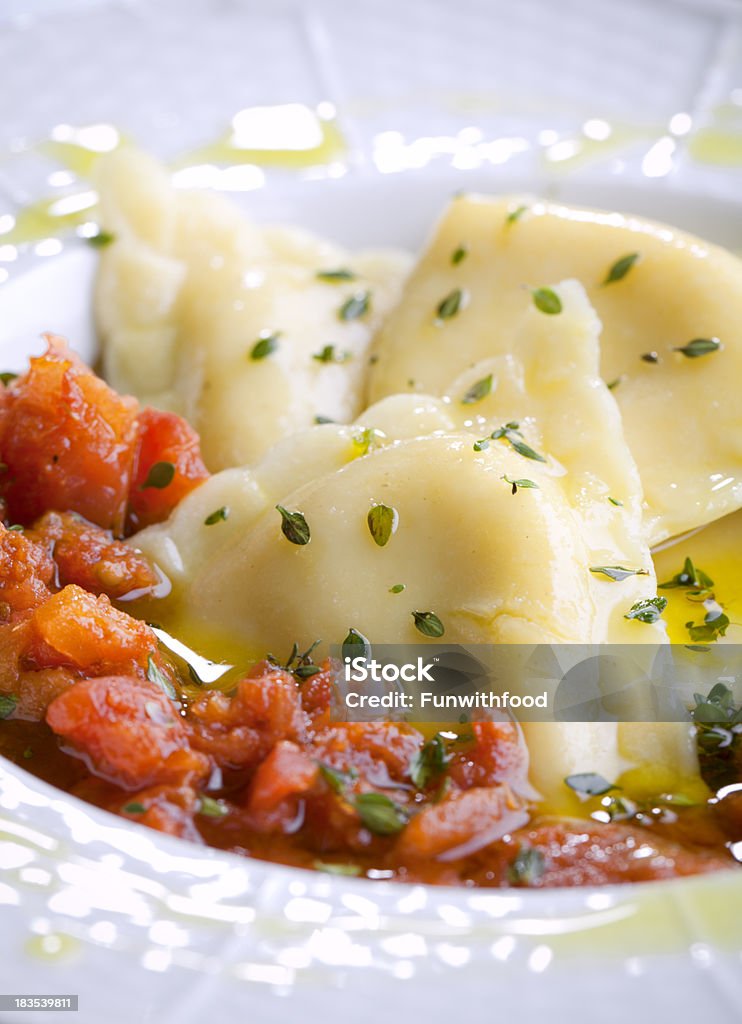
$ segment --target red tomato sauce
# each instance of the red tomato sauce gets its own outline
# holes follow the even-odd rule
[[[742,799],[733,798],[675,810],[647,807],[621,821],[538,817],[527,778],[528,757],[519,728],[510,722],[475,722],[465,734],[427,738],[409,724],[335,724],[330,717],[332,687],[329,663],[296,673],[266,661],[251,666],[228,694],[193,683],[160,644],[152,628],[119,605],[133,594],[155,598],[163,579],[156,568],[122,537],[166,518],[181,499],[208,477],[194,431],[176,415],[140,408],[134,399],[118,396],[71,353],[60,339],[49,337],[49,351],[0,392],[0,740],[0,754],[63,789],[126,819],[196,842],[263,859],[341,874],[468,886],[570,886],[668,878],[734,867],[730,844],[742,840]],[[733,753],[732,775],[742,780],[742,753]]]

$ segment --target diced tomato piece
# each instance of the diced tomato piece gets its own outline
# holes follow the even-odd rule
[[[323,664],[320,672],[306,679],[301,686],[301,701],[303,709],[311,718],[314,729],[329,725],[332,695],[332,684],[333,670],[329,660]]]
[[[31,541],[19,531],[8,530],[0,524],[0,622],[6,622],[18,615],[38,606],[48,599],[54,575],[54,564],[44,549]]]
[[[296,683],[290,673],[264,663],[256,667],[258,674],[249,676],[239,682],[235,696],[231,698],[213,690],[190,704],[188,720],[193,731],[192,745],[212,755],[220,765],[231,767],[253,767],[265,758],[276,743],[284,739],[302,741],[305,736],[305,724]]]
[[[81,680],[63,692],[48,707],[46,720],[53,731],[71,742],[98,775],[127,789],[138,789],[158,783],[173,782],[180,784],[205,777],[209,770],[209,758],[189,749],[186,729],[172,702],[154,685],[135,677],[121,676],[102,676],[97,678]]]
[[[414,817],[401,834],[396,851],[398,856],[425,859],[439,857],[447,859],[473,852],[472,846],[484,846],[523,826],[528,820],[528,812],[507,786],[493,786],[455,792],[439,803],[430,805]]]
[[[160,785],[129,795],[123,803],[119,800],[108,808],[113,811],[158,831],[184,838],[197,843],[204,843],[194,823],[194,816],[198,811],[199,799],[194,789],[187,786]],[[143,807],[145,811],[139,811],[139,806]]]
[[[299,811],[299,799],[312,788],[318,777],[318,768],[315,762],[297,745],[289,741],[280,741],[258,767],[253,778],[248,796],[247,810],[252,828],[262,831],[284,831],[296,822]]]
[[[94,594],[106,594],[110,597],[119,599],[133,595],[140,597],[152,592],[160,580],[151,562],[143,554],[127,544],[112,538],[111,533],[85,521],[74,513],[49,512],[40,518],[27,533],[29,537],[49,550],[57,567],[59,585],[74,583]]]
[[[137,401],[117,395],[70,351],[62,339],[47,334],[49,345],[46,355],[32,359],[29,371],[9,385],[0,449],[6,469],[0,480],[0,494],[5,498],[11,520],[28,525],[47,510],[76,511],[90,521],[119,534],[123,528],[137,435]]]
[[[518,831],[477,855],[463,877],[484,885],[506,885],[511,881],[509,870],[521,850],[531,848],[542,854],[542,868],[528,884],[537,887],[599,885],[656,880],[709,872],[733,867],[735,863],[731,855],[687,846],[653,834],[652,829],[621,823],[599,823],[582,820],[557,819],[534,824]]]
[[[198,435],[183,418],[172,413],[146,408],[138,416],[139,441],[133,478],[129,495],[128,516],[129,533],[149,525],[166,520],[179,501],[210,476],[202,460]],[[166,468],[159,474],[152,469],[159,464]]]
[[[312,752],[317,759],[344,772],[353,768],[359,776],[367,777],[374,786],[383,787],[390,783],[409,783],[408,773],[411,761],[422,744],[422,735],[412,726],[394,723],[343,723],[332,726],[317,733],[312,742]]]
[[[503,782],[507,783],[515,790],[529,796],[533,795],[528,782],[529,755],[521,729],[516,723],[505,721],[483,721],[472,723],[473,743],[455,752],[449,766],[449,776],[458,786],[465,789],[474,787],[491,786]]]
[[[146,669],[149,656],[157,650],[157,640],[149,626],[114,608],[105,595],[95,596],[74,585],[69,585],[49,599],[34,612],[32,623],[36,641],[32,650],[32,658],[38,667],[66,665],[101,674],[105,672],[138,669],[143,673]]]

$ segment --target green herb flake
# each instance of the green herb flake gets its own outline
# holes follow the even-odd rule
[[[644,362],[650,364],[655,365],[659,363],[659,354],[655,351],[650,351],[640,355],[640,359]]]
[[[318,760],[317,765],[320,774],[334,792],[339,795],[343,795],[347,787],[351,785],[357,776],[356,772],[344,772]]]
[[[415,627],[422,635],[432,638],[439,638],[444,635],[445,629],[439,617],[434,613],[430,611],[412,611],[412,615]]]
[[[349,352],[336,352],[335,346],[331,344],[326,344],[319,353],[313,354],[312,358],[317,361],[324,364],[331,363],[343,363],[352,357]]]
[[[365,429],[351,439],[356,452],[356,457],[360,457],[367,454],[373,448],[382,442],[385,438],[384,433],[375,428],[370,427]]]
[[[436,319],[440,322],[450,319],[458,314],[466,302],[467,294],[463,289],[456,288],[447,295],[438,305],[436,309]]]
[[[706,696],[696,693],[694,697],[695,706],[690,712],[696,728],[696,744],[702,778],[713,792],[739,781],[739,759],[742,742],[742,707],[736,704],[733,692],[725,683],[719,682],[714,685]]]
[[[6,528],[10,532],[16,532],[23,533],[25,528],[22,524],[13,524]]]
[[[476,448],[476,444],[480,444],[483,448],[489,446],[483,443],[489,440],[505,440],[519,454],[526,458],[543,463],[547,462],[545,457],[538,453],[524,441],[517,422],[510,422],[492,432],[489,439],[484,439],[476,443],[475,450],[483,450],[480,448]]]
[[[280,332],[262,332],[259,337],[250,350],[250,359],[254,361],[258,361],[267,357],[277,350],[280,336]]]
[[[531,291],[534,304],[539,311],[545,314],[550,315],[560,314],[563,308],[562,303],[560,298],[554,290],[549,288],[538,288]]]
[[[159,667],[155,661],[152,655],[149,655],[148,660],[147,676],[148,680],[157,686],[172,700],[177,700],[177,695],[174,686],[170,680]]]
[[[723,346],[718,338],[696,338],[685,345],[681,347],[676,347],[672,350],[680,353],[686,357],[692,359],[698,358],[712,353],[720,351]]]
[[[504,474],[501,479],[511,486],[511,490],[513,495],[517,494],[518,489],[539,489],[539,485],[533,481],[527,478],[513,479]]]
[[[364,826],[375,834],[384,836],[396,834],[404,828],[410,817],[405,809],[383,794],[375,792],[360,793],[355,797],[353,804]]]
[[[614,582],[619,582],[636,575],[649,575],[649,571],[645,569],[629,569],[619,566],[595,566],[588,569],[591,573],[604,575]]]
[[[215,799],[208,796],[202,795],[199,800],[198,809],[197,813],[210,818],[221,818],[225,816],[229,813],[229,806],[222,800]]]
[[[353,293],[341,306],[338,311],[338,318],[342,321],[348,322],[362,317],[370,310],[370,300],[371,296],[368,290]]]
[[[370,510],[367,517],[368,528],[375,543],[382,548],[387,544],[397,527],[399,517],[396,509],[384,504],[376,504]]]
[[[729,617],[718,609],[712,609],[706,614],[702,623],[696,624],[691,621],[686,622],[685,626],[693,643],[712,643],[717,641],[720,636],[725,636],[730,623]]]
[[[406,588],[406,584],[399,583],[394,585],[390,588],[388,592],[392,594],[397,594],[402,593]]]
[[[508,880],[512,886],[530,887],[536,884],[543,876],[545,869],[545,859],[543,853],[538,849],[522,844],[515,858],[508,868]]]
[[[329,283],[335,283],[346,282],[356,280],[357,276],[353,271],[347,268],[338,268],[334,269],[320,270],[316,272],[316,279]]]
[[[13,694],[0,694],[0,720],[6,719],[10,717],[16,709],[18,702],[17,696]]]
[[[449,760],[445,743],[443,738],[438,732],[434,737],[425,743],[412,757],[408,772],[410,779],[418,789],[423,789],[438,778],[445,770]]]
[[[321,415],[316,415],[314,418],[314,424],[319,425],[331,424],[336,422],[335,420],[329,417]]]
[[[615,378],[609,382],[606,383],[606,387],[611,391],[616,389],[624,379],[623,376],[618,376],[620,377]]]
[[[602,285],[605,286],[622,280],[632,268],[639,258],[639,252],[633,252],[618,259],[611,267],[603,280]]]
[[[667,599],[661,596],[643,599],[633,604],[628,612],[624,614],[624,618],[630,620],[636,620],[648,624],[653,624],[659,620],[667,606]]]
[[[24,759],[28,760],[34,757],[34,752],[32,748],[29,747],[24,750],[22,755]]]
[[[18,375],[17,373],[8,371],[0,373],[0,382],[5,386],[6,386],[16,379],[17,379]]]
[[[138,801],[134,801],[124,805],[121,812],[132,815],[140,815],[145,813],[146,809],[145,805]]]
[[[140,491],[151,488],[160,489],[165,489],[171,484],[175,476],[176,468],[172,462],[164,461],[153,463],[144,482],[140,487]]]
[[[658,589],[689,589],[694,588],[703,589],[707,591],[714,586],[714,582],[701,568],[696,568],[691,558],[686,557],[684,563],[683,569],[668,581],[658,585]]]
[[[318,871],[331,875],[353,877],[359,876],[363,873],[360,865],[329,862],[324,862],[316,859],[313,863],[313,868]]]
[[[86,238],[87,244],[95,248],[102,248],[107,246],[114,242],[117,237],[112,233],[103,229],[99,229],[96,234],[93,235]]]
[[[226,520],[230,514],[230,507],[225,505],[215,510],[206,517],[204,521],[204,525],[210,526]]]
[[[565,784],[580,796],[584,798],[603,795],[613,790],[620,789],[616,785],[609,782],[602,776],[598,773],[587,772],[570,775],[564,779]]]
[[[371,645],[369,640],[355,628],[351,627],[341,645],[343,657],[354,657],[361,656],[361,650],[364,657],[368,657],[371,650]]]
[[[463,261],[469,254],[469,248],[465,245],[459,245],[453,252],[451,256],[451,262],[453,265],[457,265]]]
[[[608,500],[613,506],[619,507],[623,507],[624,503],[621,501],[609,495]]]
[[[288,541],[296,545],[303,546],[309,543],[310,539],[310,528],[303,514],[299,511],[290,511],[280,505],[274,506],[279,512],[282,518],[281,527],[282,532]]]
[[[490,374],[474,383],[466,392],[461,400],[462,404],[467,405],[474,404],[482,400],[491,393],[493,381],[493,373]]]
[[[518,207],[508,213],[505,219],[505,225],[509,226],[515,223],[528,211],[528,205],[519,205]]]

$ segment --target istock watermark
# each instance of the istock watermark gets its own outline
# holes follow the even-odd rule
[[[334,668],[332,716],[335,721],[404,721],[454,723],[489,717],[514,717],[524,721],[689,721],[700,699],[721,685],[739,700],[742,695],[742,646],[730,644],[698,645],[642,644],[632,645],[451,645],[435,644],[391,645],[366,643],[330,648]]]

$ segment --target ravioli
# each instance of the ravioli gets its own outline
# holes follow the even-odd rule
[[[136,394],[142,401],[183,414],[200,433],[205,461],[212,471],[256,461],[273,442],[313,423],[317,415],[346,423],[361,411],[368,340],[398,296],[409,260],[399,252],[353,253],[296,229],[255,226],[221,196],[174,190],[163,167],[133,150],[122,150],[103,161],[99,185],[102,221],[115,240],[102,251],[96,290],[96,311],[107,379],[119,390]]]
[[[316,638],[339,642],[351,627],[383,643],[418,640],[411,611],[430,608],[444,621],[451,642],[639,642],[663,639],[662,627],[625,619],[632,604],[655,594],[655,576],[641,527],[641,488],[636,468],[625,444],[614,399],[597,376],[599,324],[579,283],[565,282],[557,286],[564,305],[563,316],[546,337],[541,314],[526,308],[513,336],[510,355],[476,365],[470,372],[492,375],[491,392],[474,406],[451,397],[395,395],[366,410],[355,427],[326,425],[301,432],[275,446],[257,466],[220,473],[181,504],[169,523],[137,535],[137,544],[154,557],[182,591],[180,606],[191,623],[214,623],[256,645],[279,649]],[[379,549],[368,531],[369,508],[380,502],[396,510],[399,527],[387,545]],[[311,543],[295,547],[282,536],[276,504],[302,512],[311,528]],[[203,526],[211,510],[226,505],[234,511],[218,531]],[[598,569],[619,564],[631,573],[618,585]],[[510,423],[509,436],[490,438],[494,426]],[[405,598],[389,594],[390,586],[403,582]],[[452,386],[456,396],[468,385],[466,376]]]
[[[530,290],[568,277],[581,281],[602,323],[601,374],[614,388],[629,447],[642,474],[647,532],[652,543],[699,526],[742,506],[742,410],[734,395],[735,382],[742,377],[742,262],[730,253],[677,230],[632,217],[573,208],[539,201],[526,206],[521,198],[490,199],[476,196],[455,198],[438,227],[433,240],[408,281],[401,302],[376,336],[369,380],[369,400],[411,389],[435,395],[445,394],[452,380],[478,361],[510,352],[514,326],[531,300]],[[691,348],[688,356],[676,350],[698,341],[712,343]],[[543,314],[552,325],[560,316]]]

